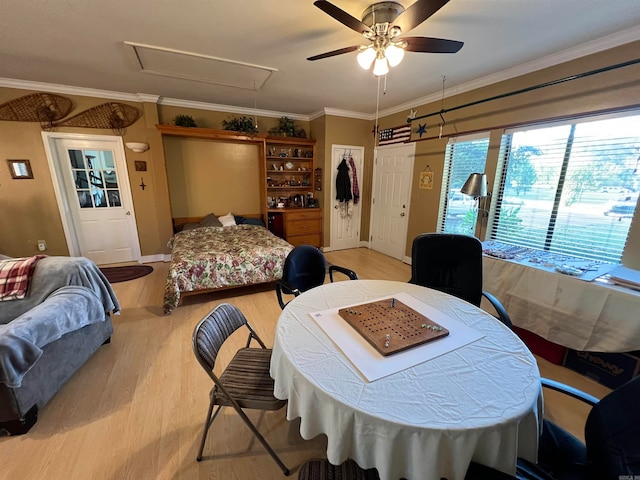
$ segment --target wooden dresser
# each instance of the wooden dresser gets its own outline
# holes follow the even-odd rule
[[[276,234],[280,235],[288,242],[295,246],[303,244],[308,244],[318,247],[322,247],[322,209],[318,208],[287,208],[285,209],[270,209],[268,213],[270,220],[270,229]],[[282,225],[280,232],[275,225]],[[273,224],[275,228],[271,228]]]

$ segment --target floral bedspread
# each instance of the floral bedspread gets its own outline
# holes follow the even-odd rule
[[[165,289],[163,308],[165,314],[169,314],[178,306],[181,293],[224,287],[249,285],[275,281],[281,278],[285,259],[293,246],[284,240],[274,235],[264,227],[244,224],[228,227],[205,227],[179,232],[169,242],[169,246],[172,250],[172,257]]]

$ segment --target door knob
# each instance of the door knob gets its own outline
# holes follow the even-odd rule
[[[127,210],[126,215],[131,215],[130,211],[128,211]]]
[[[339,208],[338,205],[334,205],[334,209],[338,209]]]
[[[404,211],[403,213],[400,214],[401,217],[404,217],[405,215]]]

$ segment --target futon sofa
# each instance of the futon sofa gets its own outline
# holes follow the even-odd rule
[[[120,305],[108,281],[92,261],[82,257],[45,257],[37,261],[24,298],[0,301],[0,434],[16,435],[26,433],[36,422],[39,410],[44,406],[85,362],[104,344],[109,342],[113,329],[110,315],[119,313]],[[8,258],[3,256],[0,260],[0,264]]]

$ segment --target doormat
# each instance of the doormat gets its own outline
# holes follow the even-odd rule
[[[115,283],[127,281],[139,278],[148,275],[153,271],[153,267],[148,265],[133,265],[129,266],[109,267],[101,267],[100,269],[110,283]]]

